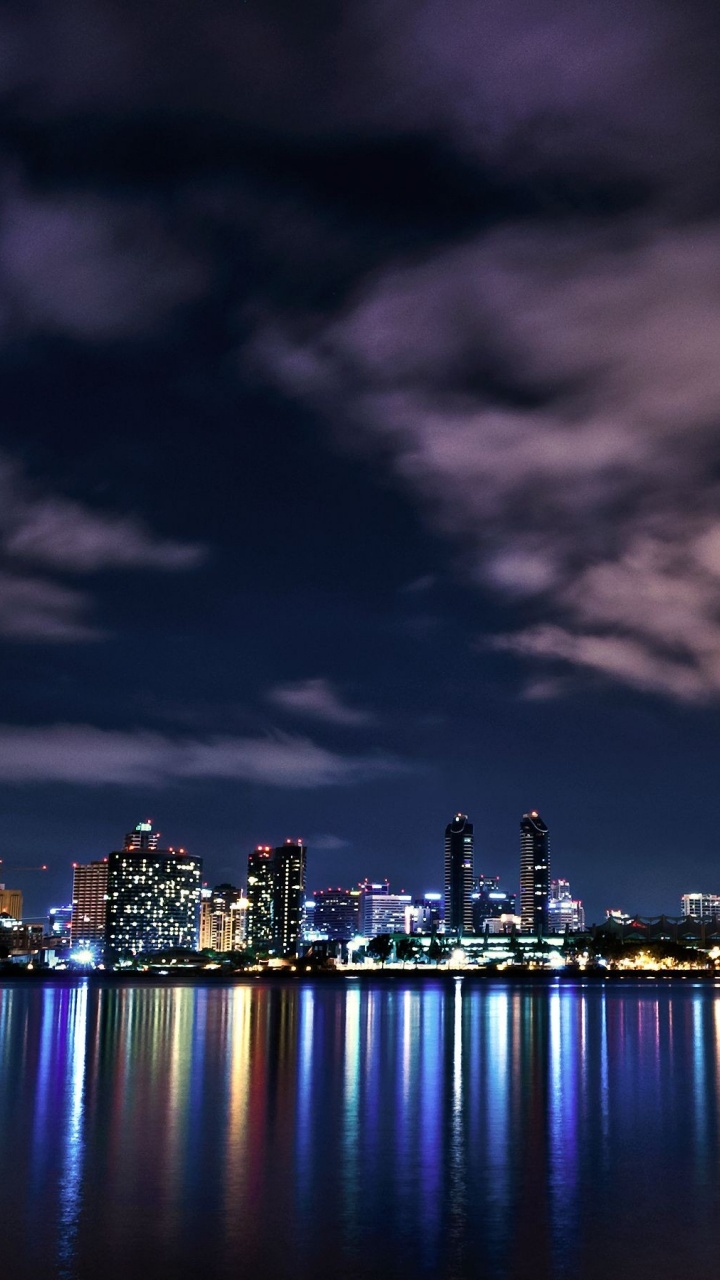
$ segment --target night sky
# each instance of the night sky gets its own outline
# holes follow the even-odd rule
[[[654,0],[370,0],[354,5],[263,0],[8,0],[0,14],[0,336],[0,643],[0,854],[9,868],[48,862],[49,873],[5,871],[0,879],[24,889],[28,916],[70,896],[70,862],[105,856],[136,821],[151,816],[167,841],[204,857],[207,880],[243,882],[248,850],[294,836],[308,842],[308,888],[382,877],[415,894],[442,887],[443,827],[459,808],[475,822],[476,868],[517,887],[521,813],[537,807],[551,830],[551,865],[598,920],[606,907],[677,914],[682,891],[720,891],[717,783],[720,749],[720,24],[716,4]]]

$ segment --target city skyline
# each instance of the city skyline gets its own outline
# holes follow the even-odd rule
[[[130,812],[167,812],[172,835],[203,856],[217,884],[271,831],[304,833],[323,884],[375,876],[435,883],[437,815],[475,814],[477,864],[506,880],[515,864],[515,816],[534,807],[547,816],[563,871],[597,917],[607,898],[654,913],[674,907],[679,859],[690,886],[712,883],[717,845],[714,817],[720,687],[720,521],[717,359],[720,305],[711,284],[717,251],[716,106],[720,23],[703,0],[678,5],[579,1],[546,12],[493,4],[399,5],[390,10],[209,4],[170,19],[157,0],[131,13],[97,0],[98,23],[77,22],[43,4],[7,13],[7,114],[0,282],[7,318],[0,350],[4,410],[0,446],[0,745],[1,859],[25,867],[50,861],[48,896],[60,894],[69,862],[97,858]],[[590,815],[610,812],[613,841]],[[28,910],[45,907],[27,883]],[[60,44],[57,60],[32,55]]]
[[[697,918],[709,918],[710,903],[720,902],[712,886],[688,888],[685,876],[674,902],[661,912],[648,911],[641,905],[622,904],[607,894],[605,907],[593,916],[581,892],[579,900],[571,896],[568,876],[557,877],[557,868],[551,868],[548,855],[549,831],[537,810],[522,815],[515,870],[503,875],[489,873],[482,865],[473,865],[473,824],[466,814],[457,813],[445,828],[442,857],[431,883],[408,882],[411,893],[391,875],[364,877],[334,885],[322,885],[313,873],[313,852],[310,848],[310,876],[307,872],[307,844],[287,837],[283,845],[259,845],[235,866],[232,883],[221,883],[208,872],[201,881],[206,896],[222,888],[258,895],[265,904],[266,927],[261,938],[269,941],[274,935],[275,858],[285,850],[301,853],[304,898],[336,892],[356,894],[374,881],[416,905],[422,901],[445,901],[444,920],[452,919],[452,892],[448,900],[448,884],[453,872],[452,840],[458,841],[455,873],[458,891],[465,884],[463,864],[469,868],[463,913],[464,933],[476,932],[474,922],[478,909],[477,899],[494,890],[489,896],[504,900],[497,910],[509,910],[517,898],[517,915],[525,932],[536,932],[530,925],[531,909],[535,923],[534,899],[537,890],[544,899],[540,932],[559,932],[572,923],[572,928],[601,923],[608,915],[676,917],[679,902],[682,914]],[[93,922],[86,940],[94,945],[104,933],[104,922],[97,923],[98,904],[107,890],[108,866],[111,854],[86,863],[72,863],[72,894],[60,894],[58,900],[78,903],[73,914],[75,935],[78,939],[87,927],[79,922]],[[159,852],[161,834],[150,819],[137,823],[125,836],[123,848],[126,852]],[[0,889],[9,903],[12,895],[24,903],[26,889],[0,881]],[[39,912],[23,911],[26,921],[45,920],[51,907],[48,902]],[[171,856],[188,854],[201,868],[204,860],[182,847],[169,846]],[[269,869],[267,883],[256,878],[255,865],[262,866],[264,859]],[[537,875],[537,851],[542,855],[541,875]],[[46,872],[46,866],[25,869],[25,872]],[[448,931],[458,933],[457,927],[450,924]],[[437,890],[444,880],[445,892]]]

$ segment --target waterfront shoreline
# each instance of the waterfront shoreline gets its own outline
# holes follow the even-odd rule
[[[0,987],[33,984],[48,985],[53,987],[87,985],[102,987],[157,987],[180,986],[205,987],[303,985],[341,985],[354,982],[364,986],[376,985],[421,987],[428,983],[451,984],[460,980],[473,986],[546,987],[610,986],[685,985],[720,986],[720,973],[697,970],[677,972],[664,970],[583,972],[508,970],[501,972],[483,970],[411,969],[399,970],[290,972],[286,970],[248,973],[244,972],[225,973],[185,970],[167,972],[91,971],[20,970],[0,973]]]

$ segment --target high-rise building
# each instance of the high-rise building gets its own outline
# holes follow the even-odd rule
[[[523,815],[520,826],[521,834],[521,871],[520,875],[521,901],[521,931],[543,936],[549,932],[548,904],[549,900],[549,831],[538,812],[534,810]]]
[[[109,864],[107,858],[84,864],[73,864],[72,912],[70,929],[72,946],[82,948],[92,948],[104,944],[107,918],[107,905]]]
[[[248,904],[246,933],[248,945],[255,949],[271,949],[273,938],[274,871],[273,847],[260,845],[248,856],[247,895]]]
[[[444,913],[446,933],[458,936],[473,934],[473,825],[464,814],[458,812],[445,829],[445,908]]]
[[[313,894],[313,911],[312,928],[315,936],[325,938],[331,941],[348,941],[358,933],[360,889],[329,888],[325,890],[316,890]]]
[[[150,824],[138,824],[126,840],[125,849],[110,854],[108,869],[106,941],[109,950],[118,953],[156,952],[174,948],[198,948],[199,908],[203,860],[186,854],[184,850],[159,850]],[[132,840],[137,832],[139,844]]]
[[[18,922],[22,920],[23,910],[23,895],[21,889],[7,889],[4,884],[0,884],[0,914],[3,914]]]
[[[550,883],[550,895],[548,903],[548,927],[550,933],[564,933],[567,928],[574,933],[585,929],[585,916],[582,901],[573,899],[571,894],[569,882],[565,879],[552,879]]]
[[[681,900],[682,915],[699,922],[708,923],[714,920],[720,920],[720,895],[696,892],[682,895]]]
[[[372,938],[382,933],[404,933],[409,931],[412,896],[406,893],[391,893],[389,881],[373,882],[366,880],[360,884],[359,913],[359,934],[366,938]]]
[[[281,955],[288,956],[297,954],[302,930],[306,875],[306,848],[301,842],[287,839],[283,845],[274,849],[273,948]]]
[[[297,954],[303,926],[306,870],[306,848],[301,842],[288,839],[281,847],[259,846],[249,855],[248,864],[247,917],[247,940],[251,947],[270,951],[286,956]]]
[[[244,941],[245,900],[241,890],[229,884],[222,884],[212,889],[203,889],[201,894],[199,944],[200,949],[210,949],[221,952],[226,952],[238,949]]]

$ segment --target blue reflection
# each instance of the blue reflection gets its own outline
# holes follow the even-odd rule
[[[65,1107],[65,1130],[64,1155],[60,1185],[60,1203],[58,1253],[58,1272],[62,1280],[74,1276],[77,1241],[82,1202],[81,1196],[85,1147],[85,1077],[88,1011],[88,988],[86,981],[70,993],[63,1028],[67,1027],[67,1079]]]

